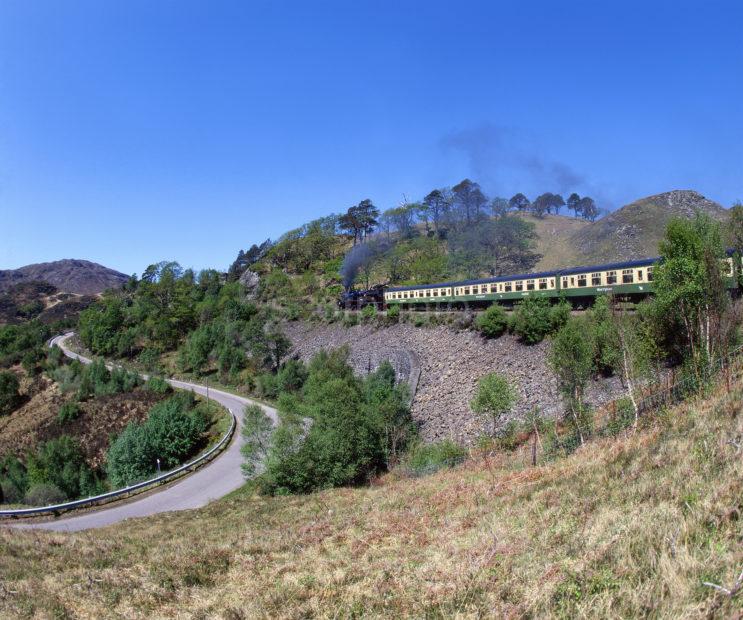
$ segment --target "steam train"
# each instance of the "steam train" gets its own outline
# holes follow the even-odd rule
[[[550,299],[565,298],[579,308],[589,305],[597,295],[614,295],[626,301],[639,301],[653,292],[653,270],[661,258],[654,257],[637,260],[571,268],[552,271],[431,284],[394,287],[378,286],[368,290],[348,291],[338,300],[338,306],[345,309],[354,310],[373,304],[379,309],[397,305],[404,309],[485,307],[495,302],[510,306],[527,297],[541,297]],[[729,251],[723,265],[723,272],[728,290],[738,290],[738,278],[743,271],[743,264],[740,256]]]

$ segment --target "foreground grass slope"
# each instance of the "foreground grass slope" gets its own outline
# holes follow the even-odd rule
[[[368,615],[372,616],[623,617],[739,617],[743,610],[743,594],[731,599],[702,584],[707,581],[730,587],[743,567],[743,454],[739,447],[743,433],[743,388],[738,381],[729,395],[722,389],[708,399],[682,405],[651,420],[636,434],[594,442],[569,458],[530,468],[526,453],[474,458],[458,468],[413,481],[390,475],[367,488],[334,490],[311,495],[279,498],[257,497],[247,488],[228,499],[198,511],[165,515],[101,530],[70,535],[7,530],[0,531],[0,617],[287,617]]]

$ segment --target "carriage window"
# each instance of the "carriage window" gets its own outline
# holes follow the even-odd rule
[[[473,294],[477,294],[479,293],[479,289],[478,286],[473,286],[472,293]]]
[[[468,295],[470,294],[470,290],[469,287],[465,287],[464,290],[464,295]]]
[[[622,271],[622,281],[624,284],[633,283],[634,279],[634,275],[632,270],[631,269],[627,269]]]
[[[504,291],[507,292],[511,292],[512,290],[512,283],[510,282],[508,282],[504,284]]]
[[[436,297],[437,295],[438,297],[438,290],[433,290],[432,292],[432,296]]]
[[[568,279],[567,277],[563,277],[562,280],[562,288],[568,288]]]
[[[426,290],[425,295],[426,297],[430,297],[431,296],[431,292],[430,290]]]
[[[652,267],[648,267],[647,272],[647,279],[649,282],[653,281],[653,269]]]
[[[587,285],[587,278],[586,274],[579,274],[577,278],[578,287],[586,287]]]
[[[591,276],[591,285],[594,286],[600,286],[601,284],[601,273],[592,273]]]
[[[638,281],[642,281],[643,279],[643,270],[638,270],[637,273],[638,277]]]
[[[733,268],[732,261],[731,259],[727,259],[725,263],[725,273],[727,276],[731,276],[733,272]]]
[[[535,281],[533,280],[527,280],[526,283],[526,289],[532,291],[530,290],[535,290]]]
[[[522,291],[523,289],[523,281],[517,281],[515,284],[515,290],[518,291]]]
[[[607,284],[616,284],[617,282],[617,278],[616,271],[608,271],[607,273],[606,280]]]
[[[546,290],[548,287],[548,282],[546,278],[543,278],[539,280],[539,289],[542,290]]]

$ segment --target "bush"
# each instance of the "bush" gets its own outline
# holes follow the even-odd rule
[[[513,316],[512,324],[512,328],[515,334],[520,338],[523,343],[530,345],[536,344],[542,341],[552,330],[553,323],[550,304],[548,300],[541,298],[526,298],[516,309]]]
[[[565,299],[561,299],[558,303],[552,306],[550,310],[550,333],[555,333],[565,325],[571,317],[572,307],[570,303]]]
[[[376,306],[372,305],[367,305],[361,310],[360,315],[362,322],[370,322],[374,320],[377,316],[377,311]]]
[[[508,326],[508,318],[504,309],[498,304],[493,304],[484,311],[476,320],[476,326],[481,333],[488,338],[496,338],[501,336],[506,330]]]
[[[166,394],[172,392],[172,388],[169,383],[160,377],[154,376],[149,378],[146,384],[146,389],[155,393],[160,394]]]
[[[343,317],[342,323],[344,327],[350,327],[354,326],[358,324],[358,318],[356,314],[351,312],[347,312]]]
[[[418,476],[428,475],[445,468],[451,468],[464,461],[466,454],[466,450],[448,438],[435,443],[430,444],[416,443],[407,454],[403,462],[403,468],[409,475]]]
[[[30,454],[27,459],[28,480],[30,485],[49,484],[53,485],[63,493],[66,498],[73,499],[81,496],[95,494],[101,485],[85,461],[81,448],[77,441],[67,435],[63,435],[39,445],[36,451]]]
[[[64,424],[77,418],[81,412],[79,405],[76,402],[70,401],[62,404],[59,409],[57,416],[57,419],[60,424]]]
[[[155,348],[144,348],[140,353],[137,359],[142,366],[149,372],[159,370],[160,366],[160,351]]]
[[[272,400],[278,396],[279,390],[278,376],[271,373],[262,373],[256,377],[256,391],[259,396]]]
[[[24,499],[24,503],[33,506],[44,506],[53,505],[65,502],[67,499],[66,495],[62,491],[52,484],[42,483],[32,486],[26,494]]]
[[[393,305],[388,307],[386,315],[389,321],[395,323],[399,321],[400,317],[400,309],[399,305]]]
[[[609,415],[606,426],[604,430],[604,434],[611,436],[617,435],[633,425],[635,421],[635,416],[633,406],[629,398],[622,398],[616,402]]]
[[[19,392],[19,383],[18,379],[14,373],[8,371],[0,372],[0,415],[8,415],[21,403],[21,396]]]

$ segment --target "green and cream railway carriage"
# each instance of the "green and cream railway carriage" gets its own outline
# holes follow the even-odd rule
[[[590,303],[591,299],[603,294],[614,295],[627,300],[639,300],[652,292],[653,270],[660,258],[649,258],[637,260],[536,273],[424,285],[401,286],[385,289],[384,302],[389,306],[395,305],[417,307],[433,304],[474,305],[488,305],[494,302],[510,305],[527,297],[568,298],[578,305]],[[725,270],[729,288],[734,286],[734,259],[730,256],[726,259]]]

